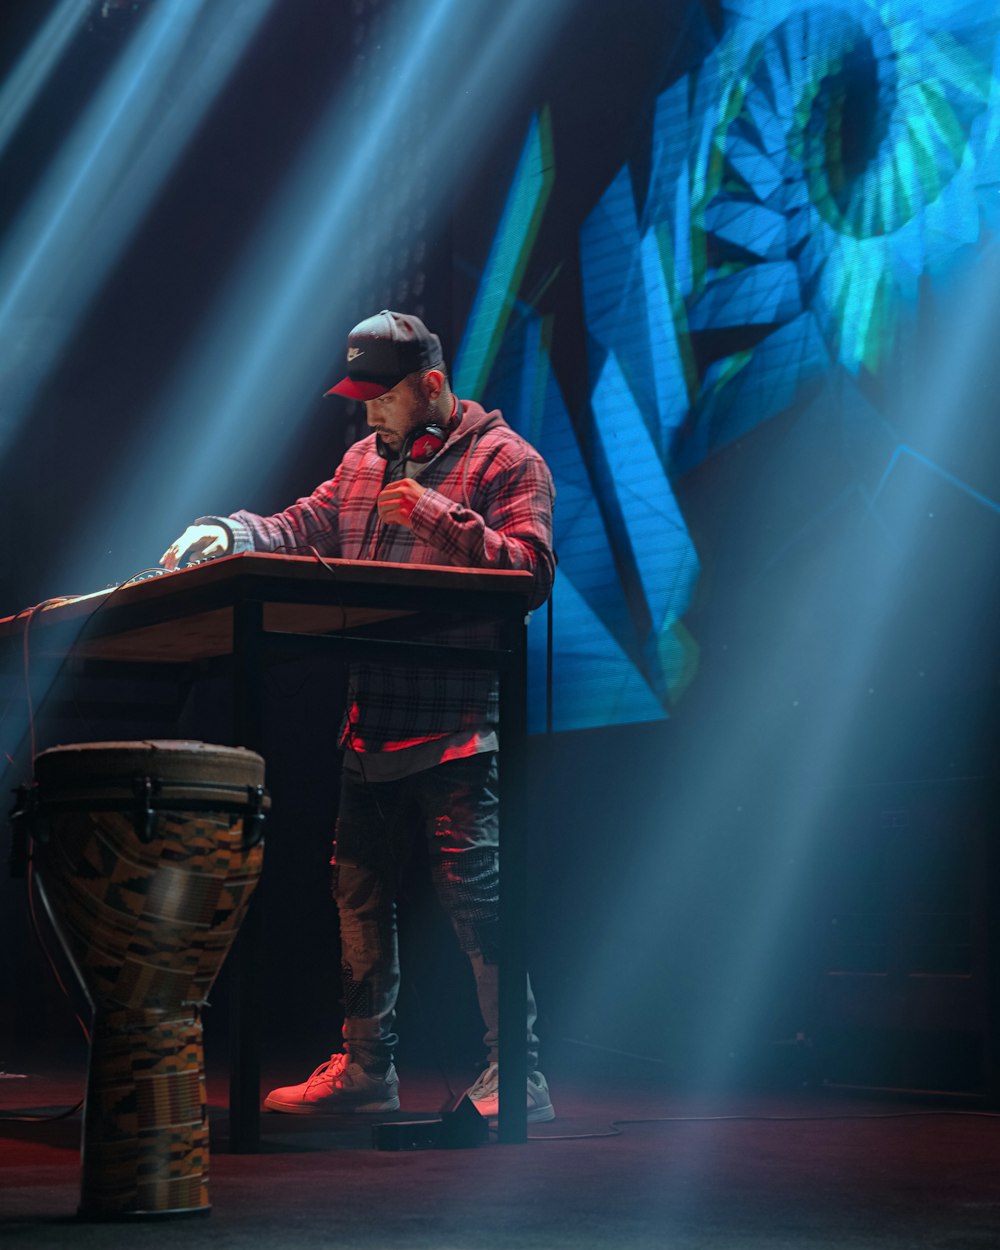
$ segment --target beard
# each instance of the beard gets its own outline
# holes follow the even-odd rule
[[[444,424],[434,403],[421,391],[414,390],[414,400],[410,413],[410,423],[405,433],[395,435],[391,442],[385,437],[385,431],[382,432],[383,442],[387,442],[395,454],[399,454],[402,448],[415,432],[429,426],[440,427]]]
[[[422,391],[414,387],[414,403],[412,411],[413,422],[408,434],[421,427],[433,425],[440,427],[444,425],[436,406]]]
[[[450,393],[444,388],[445,400],[438,394],[433,400],[425,391],[420,377],[412,376],[403,380],[394,390],[399,396],[399,402],[392,405],[392,416],[387,410],[380,421],[380,406],[369,405],[368,423],[377,435],[380,454],[386,459],[397,460],[406,444],[430,426],[442,431],[446,437],[455,420],[456,402]]]

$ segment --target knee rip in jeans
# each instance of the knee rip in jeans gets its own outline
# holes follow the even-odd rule
[[[370,982],[355,981],[353,966],[348,961],[343,961],[341,966],[344,997],[344,1012],[346,1017],[361,1018],[371,1018],[375,1013],[373,1002],[373,988]]]
[[[379,876],[371,869],[351,861],[335,860],[332,862],[331,881],[331,892],[335,901],[357,908],[369,901],[379,884]]]
[[[492,848],[479,848],[454,856],[441,856],[434,867],[435,884],[441,901],[449,915],[463,950],[469,953],[480,950],[486,963],[495,963],[498,953],[498,927],[497,923],[498,887],[496,851]]]

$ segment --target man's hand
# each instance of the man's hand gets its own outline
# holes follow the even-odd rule
[[[425,488],[414,479],[404,478],[390,484],[381,491],[377,499],[379,517],[383,522],[411,527],[411,516],[417,501]]]
[[[160,558],[160,562],[169,572],[193,558],[208,560],[224,554],[229,550],[229,534],[222,526],[210,523],[190,525],[169,547]]]

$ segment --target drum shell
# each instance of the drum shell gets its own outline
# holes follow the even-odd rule
[[[95,1016],[83,1130],[80,1215],[90,1218],[111,1219],[207,1212],[210,1165],[209,1134],[201,1023],[197,1018],[164,1021],[150,1020],[144,1028],[142,1013],[122,1012]]]
[[[200,1009],[236,935],[261,872],[263,853],[260,827],[267,804],[262,757],[243,749],[169,741],[81,744],[50,749],[35,760],[36,786],[26,810],[33,835],[32,864],[47,913],[95,1010],[83,1130],[80,1215],[89,1219],[120,1220],[198,1215],[208,1213],[209,1143]]]
[[[244,815],[234,809],[233,797],[263,785],[263,759],[250,751],[196,743],[169,742],[101,743],[50,749],[36,759],[37,820],[44,834],[36,840],[34,860],[46,905],[62,942],[93,1005],[102,1009],[134,1008],[174,1015],[204,1001],[238,930],[262,869],[263,844],[247,845]],[[146,842],[136,817],[136,783],[148,778],[156,807]],[[186,805],[216,802],[217,810],[184,810]]]

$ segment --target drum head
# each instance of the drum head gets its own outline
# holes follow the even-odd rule
[[[153,776],[164,782],[182,785],[186,781],[194,782],[200,787],[216,780],[230,786],[258,786],[264,783],[264,761],[260,755],[240,747],[229,747],[189,740],[167,739],[85,743],[56,746],[40,753],[35,760],[35,776],[44,794],[51,785],[71,790],[76,782],[90,790],[101,781],[113,786],[117,782],[130,790],[135,776]]]

